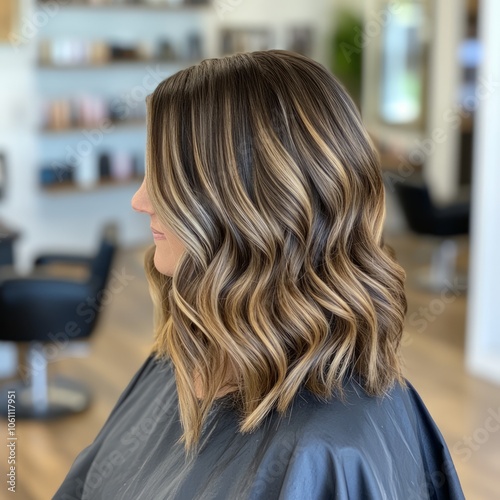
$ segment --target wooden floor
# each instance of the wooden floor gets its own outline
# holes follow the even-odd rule
[[[420,291],[412,284],[419,274],[419,263],[425,261],[429,246],[408,236],[388,238],[408,273],[409,313],[403,348],[407,376],[419,392],[447,441],[468,500],[498,500],[500,496],[500,431],[486,430],[489,415],[496,415],[500,423],[500,388],[467,375],[463,366],[464,325],[466,312],[466,291],[454,295],[444,290],[433,294]],[[120,393],[148,354],[152,339],[152,310],[142,265],[142,256],[144,248],[120,252],[115,268],[132,277],[120,292],[115,293],[107,309],[103,312],[102,321],[91,342],[91,353],[88,358],[63,360],[53,364],[52,369],[86,382],[94,396],[93,405],[85,413],[51,422],[18,421],[18,469],[16,498],[24,500],[45,500],[51,498],[79,451],[91,442],[104,422]],[[5,479],[6,467],[6,447],[2,446],[0,471]],[[0,498],[11,498],[3,482]],[[462,264],[466,266],[466,244],[461,252]]]

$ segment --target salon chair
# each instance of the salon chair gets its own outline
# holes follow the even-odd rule
[[[420,277],[419,282],[425,288],[432,290],[440,290],[444,287],[455,286],[458,276],[456,272],[456,264],[458,248],[456,236],[469,234],[470,201],[460,201],[440,207],[433,203],[427,185],[422,181],[414,181],[406,178],[404,182],[395,183],[396,194],[409,227],[414,232],[419,235],[431,237],[438,240],[437,245],[433,251],[429,275]],[[460,280],[461,286],[465,286],[465,280],[462,276]]]
[[[2,388],[5,402],[7,390],[16,390],[16,417],[21,418],[50,418],[82,411],[88,407],[91,398],[87,389],[79,381],[58,377],[48,378],[48,363],[76,353],[81,355],[81,349],[72,349],[75,345],[88,346],[87,341],[96,327],[102,311],[104,293],[117,247],[117,226],[109,222],[103,229],[98,251],[93,256],[55,254],[38,256],[32,274],[25,276],[8,276],[0,279],[0,341],[16,342],[25,359],[19,361],[18,372],[22,378]],[[55,266],[84,269],[84,278],[78,279],[65,277],[48,272]],[[5,415],[7,406],[3,405],[0,411]]]

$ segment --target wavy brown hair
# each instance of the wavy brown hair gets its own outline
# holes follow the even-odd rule
[[[356,375],[369,395],[383,395],[395,382],[404,383],[400,365],[399,348],[406,311],[405,275],[382,236],[385,213],[385,196],[378,156],[351,98],[331,73],[315,60],[284,50],[268,50],[207,59],[164,80],[147,100],[148,120],[146,187],[157,217],[183,241],[186,248],[172,277],[159,274],[153,263],[154,246],[146,253],[145,266],[156,313],[154,351],[157,357],[171,359],[175,372],[185,450],[192,451],[199,441],[201,429],[219,390],[225,386],[230,368],[235,375],[233,388],[241,415],[240,430],[245,433],[256,429],[273,408],[284,413],[301,387],[326,400],[342,390],[346,377]],[[205,397],[198,399],[192,378],[196,370]]]

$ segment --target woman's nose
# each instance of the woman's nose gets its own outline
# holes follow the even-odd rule
[[[152,215],[153,211],[147,192],[145,184],[145,178],[139,188],[132,198],[131,203],[132,207],[135,211],[142,212]]]

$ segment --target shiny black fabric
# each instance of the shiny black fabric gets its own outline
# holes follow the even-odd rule
[[[414,388],[397,386],[384,398],[368,397],[355,381],[346,384],[346,401],[322,402],[304,389],[297,395],[292,408],[283,419],[274,411],[257,431],[244,435],[237,431],[238,419],[230,394],[217,401],[204,428],[200,449],[192,460],[187,460],[182,445],[176,443],[181,433],[174,373],[170,362],[157,362],[150,356],[130,382],[94,442],[79,454],[65,479],[53,498],[59,500],[81,499],[130,500],[170,499],[181,500],[201,499],[304,500],[350,499],[375,500],[439,500],[464,498],[448,449],[439,431]]]

